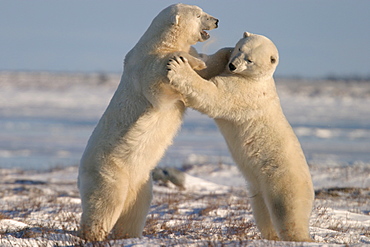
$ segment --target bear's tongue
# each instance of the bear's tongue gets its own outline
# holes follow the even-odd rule
[[[206,39],[210,38],[210,35],[205,31],[203,30],[202,29],[201,34],[203,40],[208,40]]]

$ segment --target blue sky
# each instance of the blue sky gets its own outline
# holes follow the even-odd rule
[[[122,62],[125,55],[136,43],[147,28],[154,17],[164,8],[178,1],[154,1],[72,0],[55,1],[47,0],[20,1],[16,0],[0,0],[0,70],[55,71],[78,72],[122,72]],[[244,31],[265,35],[274,41],[280,51],[280,62],[276,74],[282,76],[323,77],[328,75],[347,76],[370,76],[370,0],[344,0],[316,0],[304,1],[294,0],[238,1],[234,0],[222,1],[218,0],[204,1],[181,1],[185,3],[198,5],[206,12],[220,19],[219,29],[210,31],[211,39],[196,46],[199,51],[205,53],[212,53],[221,47],[232,46],[241,38]]]

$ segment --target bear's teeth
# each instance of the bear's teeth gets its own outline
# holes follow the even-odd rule
[[[208,39],[210,37],[208,33],[206,31],[202,30],[201,35],[204,40]]]

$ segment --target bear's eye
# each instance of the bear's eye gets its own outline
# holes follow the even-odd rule
[[[253,62],[253,61],[249,59],[246,60],[248,64],[254,63]]]
[[[270,60],[273,65],[276,61],[277,60],[273,57],[271,57]]]
[[[197,18],[200,18],[202,16],[199,14],[198,13]]]
[[[241,51],[241,48],[240,48],[237,50]]]

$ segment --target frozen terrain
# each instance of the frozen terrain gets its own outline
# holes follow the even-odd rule
[[[254,223],[251,209],[242,179],[235,166],[223,164],[195,164],[186,166],[185,190],[180,190],[173,186],[164,187],[154,184],[154,199],[148,216],[143,239],[114,240],[88,244],[88,246],[278,246],[356,246],[370,244],[370,188],[369,167],[361,165],[331,168],[313,167],[313,179],[317,187],[315,204],[310,224],[310,232],[316,243],[291,243],[262,240]],[[2,178],[0,196],[0,246],[79,246],[87,244],[76,236],[79,218],[81,213],[80,201],[76,185],[77,167],[72,166],[66,168],[40,172],[6,169],[0,170]],[[325,187],[326,181],[330,187]]]
[[[77,165],[89,137],[98,120],[107,106],[121,77],[115,74],[61,74],[0,72],[0,167],[30,169],[45,169],[57,166]],[[301,143],[309,162],[327,165],[349,165],[359,162],[370,163],[370,83],[364,82],[277,80],[277,85],[283,108]],[[161,165],[178,166],[185,162],[192,154],[203,155],[207,161],[232,163],[225,142],[211,119],[194,111],[188,110],[182,129],[162,160]]]
[[[107,106],[121,77],[115,74],[61,74],[0,72],[0,167],[30,169],[44,169],[78,164],[80,158],[89,137],[98,120]],[[309,163],[318,163],[328,165],[349,165],[359,162],[370,163],[370,82],[311,81],[297,80],[277,80],[277,86],[284,112],[301,142]],[[202,155],[209,161],[232,163],[225,142],[211,119],[192,110],[188,110],[182,129],[162,160],[161,165],[178,166],[185,162],[193,154]]]
[[[77,165],[90,134],[110,100],[120,79],[118,74],[64,74],[0,72],[0,79],[0,246],[46,246],[65,245],[73,246],[85,244],[76,235],[80,212],[80,201],[76,185]],[[321,246],[327,244],[337,246],[370,244],[370,82],[281,80],[276,81],[284,112],[300,140],[310,166],[316,192],[316,200],[311,222],[311,235],[317,242],[303,244],[307,246]],[[108,246],[122,245],[137,246],[157,245],[208,246],[234,245],[247,246],[289,246],[302,245],[297,243],[278,243],[262,240],[254,224],[243,180],[233,164],[224,141],[211,119],[194,111],[188,111],[182,129],[159,165],[181,167],[186,173],[186,190],[180,191],[173,186],[167,187],[154,185],[155,195],[142,239],[119,240],[101,243]]]

